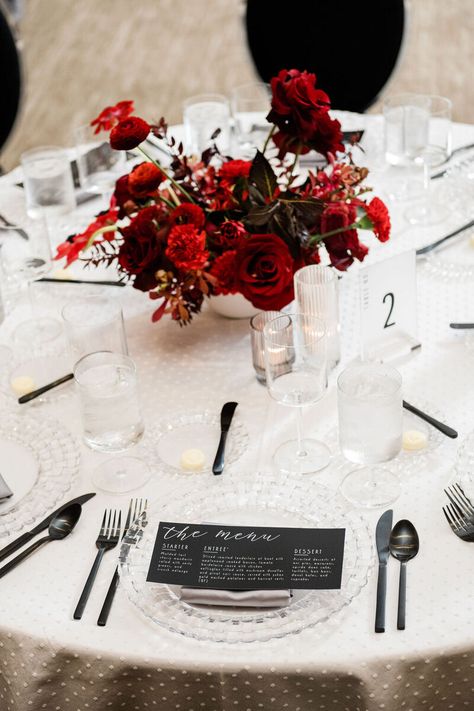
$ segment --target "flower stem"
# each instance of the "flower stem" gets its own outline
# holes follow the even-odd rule
[[[331,236],[345,232],[352,229],[358,229],[359,225],[358,221],[353,223],[346,226],[335,229],[323,234],[310,235],[309,242],[311,244],[321,241],[326,238]]]
[[[188,192],[167,173],[160,164],[156,161],[139,145],[137,148],[143,155],[159,169],[176,189],[180,191],[182,195],[188,199],[192,204],[194,201]]]
[[[268,145],[268,144],[273,135],[277,126],[273,125],[272,126],[266,138],[265,142],[263,146],[262,152],[264,155]]]

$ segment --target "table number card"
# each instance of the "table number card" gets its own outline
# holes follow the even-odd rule
[[[359,274],[361,321],[361,350],[363,359],[385,361],[398,359],[408,355],[421,346],[417,338],[416,254],[413,249],[361,269]]]
[[[146,581],[204,588],[244,590],[256,589],[340,589],[344,550],[345,529],[274,528],[161,522],[158,531]]]

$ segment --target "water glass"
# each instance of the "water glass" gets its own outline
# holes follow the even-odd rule
[[[430,96],[409,93],[394,96],[386,99],[383,106],[384,124],[385,155],[388,163],[393,166],[410,166],[428,142],[430,115]]]
[[[231,105],[235,128],[236,149],[240,157],[252,159],[257,148],[261,150],[272,126],[265,120],[269,110],[270,98],[270,85],[259,82],[254,82],[234,88],[231,94]]]
[[[23,171],[26,205],[28,215],[33,218],[40,218],[45,210],[54,215],[65,215],[74,209],[76,205],[72,172],[68,155],[66,150],[56,147],[42,147],[30,150],[22,154],[21,161]]]
[[[253,366],[255,370],[257,379],[262,384],[266,383],[265,361],[264,348],[264,328],[266,324],[282,314],[277,311],[263,311],[254,315],[249,321]]]
[[[102,134],[96,135],[92,126],[88,125],[78,127],[75,131],[76,155],[80,186],[85,190],[105,196],[112,192],[115,186],[116,180],[125,173],[126,155],[124,151],[112,149],[108,140],[103,139]]]
[[[327,348],[328,369],[332,370],[338,363],[340,359],[339,319],[338,296],[338,279],[335,270],[329,267],[320,265],[309,265],[297,270],[294,276],[295,297],[297,310],[301,312],[311,314],[320,318],[324,321],[326,330]]]
[[[62,311],[62,316],[73,362],[77,361],[84,356],[95,351],[111,351],[128,355],[128,349],[121,306],[119,302],[103,297],[91,296],[65,305]]]
[[[222,153],[228,153],[230,146],[230,108],[228,99],[224,96],[219,94],[205,94],[192,97],[185,101],[183,107],[183,120],[185,131],[185,139],[187,150],[193,154],[198,155],[215,143]],[[214,140],[211,136],[219,129],[219,133]]]
[[[349,473],[341,484],[341,491],[348,500],[362,507],[375,508],[391,503],[400,495],[400,485],[398,477],[387,469],[374,466],[380,463],[389,461],[399,454],[402,444],[403,413],[402,404],[402,379],[400,373],[390,365],[371,362],[363,362],[350,366],[342,372],[338,379],[338,402],[339,440],[341,451],[349,461],[363,466]]]
[[[297,314],[282,314],[267,323],[264,328],[266,384],[271,396],[281,404],[295,407],[297,412],[297,439],[283,443],[275,452],[273,460],[279,470],[286,473],[312,473],[320,470],[329,464],[330,453],[327,446],[319,441],[302,437],[302,408],[306,405],[314,404],[322,397],[327,387],[327,367],[325,326],[322,320],[310,314],[295,313]]]

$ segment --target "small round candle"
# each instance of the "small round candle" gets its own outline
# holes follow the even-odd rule
[[[36,387],[34,380],[28,375],[21,376],[17,376],[11,380],[11,387],[14,393],[20,397],[33,391]]]
[[[184,451],[181,455],[180,461],[180,465],[183,470],[190,471],[201,471],[205,463],[205,456],[202,450],[195,448],[191,448]]]
[[[416,430],[408,430],[403,433],[402,448],[407,451],[414,451],[422,449],[427,446],[428,439],[426,433]]]

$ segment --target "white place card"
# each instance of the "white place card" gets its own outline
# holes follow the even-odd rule
[[[415,250],[410,250],[361,269],[359,276],[361,320],[361,355],[364,360],[375,360],[383,362],[402,359],[421,346],[417,338],[416,258]]]

